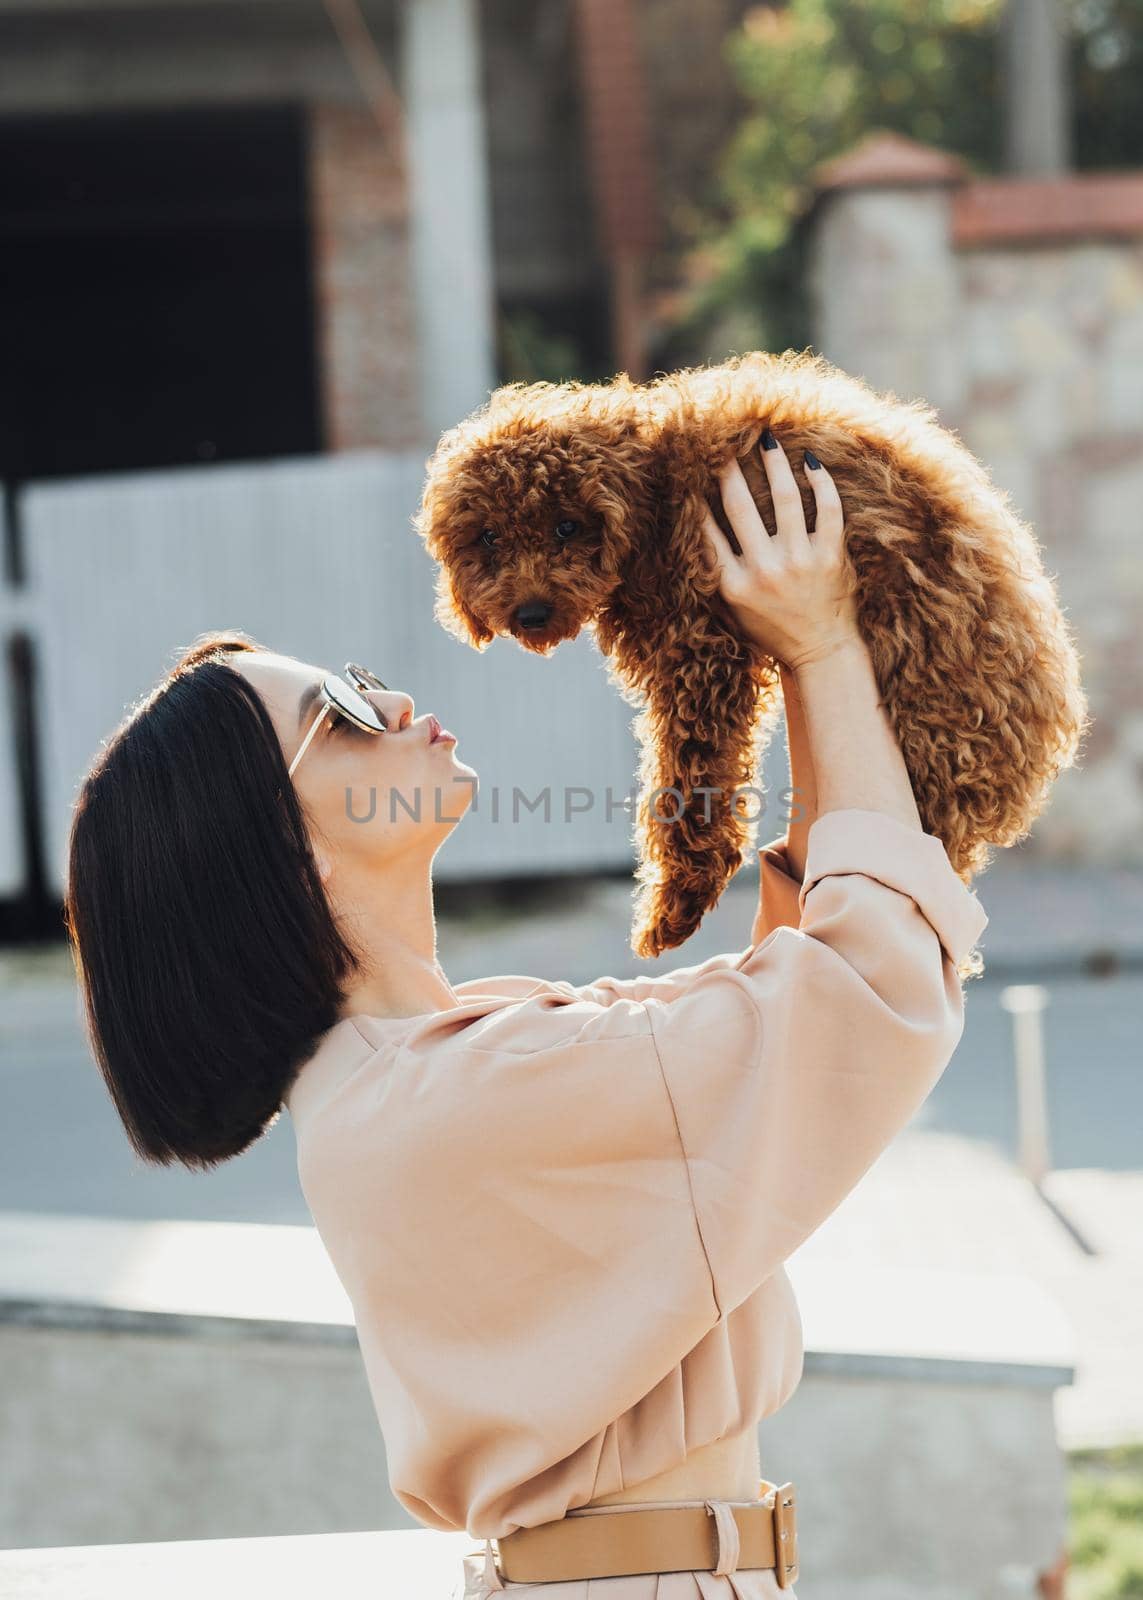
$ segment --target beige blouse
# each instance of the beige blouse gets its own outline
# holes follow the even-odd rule
[[[760,899],[748,949],[650,977],[575,985],[512,974],[454,984],[460,1006],[408,1018],[345,1017],[325,1034],[286,1098],[297,1136],[299,1179],[318,1231],[354,1309],[360,1347],[397,1501],[426,1526],[492,1539],[545,1521],[679,1465],[689,1453],[774,1413],[793,1393],[803,1369],[801,1323],[783,1263],[829,1215],[926,1099],[961,1040],[964,1004],[957,966],[989,921],[978,899],[955,874],[940,840],[876,811],[828,811],[810,827],[804,881],[790,877],[783,841],[760,849]]]

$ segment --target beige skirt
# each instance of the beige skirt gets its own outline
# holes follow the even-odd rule
[[[495,1595],[534,1596],[541,1600],[797,1600],[794,1589],[780,1587],[773,1568],[736,1568],[733,1551],[726,1552],[722,1540],[723,1517],[716,1507],[753,1502],[650,1501],[637,1503],[642,1506],[658,1506],[684,1503],[711,1506],[719,1529],[719,1570],[706,1569],[536,1583],[512,1582],[499,1577],[490,1541],[462,1558],[462,1576],[455,1593],[455,1600],[495,1600]],[[591,1516],[632,1509],[635,1502],[591,1508]],[[729,1528],[733,1537],[733,1517]]]

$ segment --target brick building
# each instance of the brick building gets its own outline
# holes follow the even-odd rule
[[[474,732],[498,770],[547,783],[554,763],[618,784],[630,773],[628,710],[604,685],[589,651],[569,648],[558,666],[583,723],[553,751],[522,753],[491,707],[507,693],[521,707],[546,681],[502,652],[478,675],[457,672],[459,646],[432,627],[429,567],[408,529],[426,455],[440,431],[480,403],[508,366],[503,329],[528,325],[568,341],[580,367],[603,374],[639,359],[643,281],[655,249],[670,251],[681,199],[700,188],[735,116],[735,99],[720,47],[746,0],[364,0],[0,0],[0,225],[6,294],[0,298],[0,644],[0,936],[57,928],[64,846],[74,786],[91,753],[175,642],[227,618],[311,659],[376,658]],[[469,829],[446,865],[455,876],[552,866],[553,839]],[[565,867],[624,864],[630,852],[619,826],[568,835]]]
[[[5,480],[355,448],[420,446],[465,412],[497,381],[497,318],[523,312],[571,341],[586,366],[601,372],[638,363],[640,281],[649,252],[671,235],[674,204],[706,168],[730,125],[734,101],[719,47],[743,0],[693,7],[666,0],[370,0],[123,0],[0,0],[0,211],[8,291],[0,308],[0,338],[8,354],[1,383],[0,474]],[[387,76],[402,110],[397,132],[376,112]]]

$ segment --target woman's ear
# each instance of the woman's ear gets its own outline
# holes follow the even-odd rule
[[[333,869],[333,860],[323,848],[319,847],[314,852],[315,860],[320,878],[323,885],[327,884],[332,875]]]

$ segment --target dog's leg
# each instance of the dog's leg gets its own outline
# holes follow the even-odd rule
[[[716,902],[754,841],[761,802],[759,760],[779,717],[778,669],[751,649],[692,592],[687,605],[653,636],[644,637],[644,665],[653,667],[641,686],[646,700],[634,725],[641,749],[638,819],[639,856],[632,948],[641,957],[653,957],[684,942]],[[637,674],[630,654],[612,667],[629,691]]]

